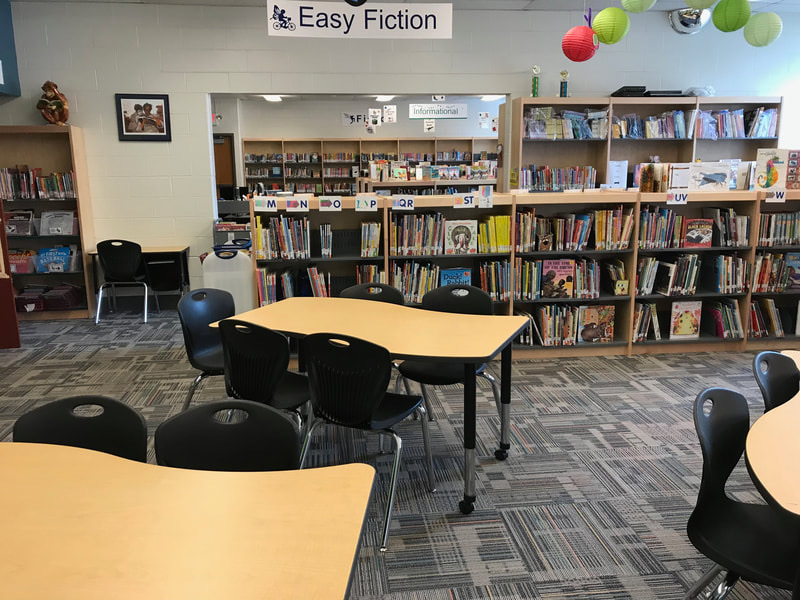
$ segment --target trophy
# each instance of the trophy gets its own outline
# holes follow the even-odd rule
[[[539,97],[539,80],[540,68],[537,64],[532,67],[532,78],[531,97]]]
[[[560,73],[561,78],[560,87],[560,94],[559,92],[560,97],[568,97],[568,81],[569,74],[567,70],[562,70]]]

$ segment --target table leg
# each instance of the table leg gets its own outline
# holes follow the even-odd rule
[[[501,431],[499,449],[495,451],[495,457],[499,460],[505,460],[508,456],[508,450],[510,449],[509,436],[510,423],[511,381],[511,358],[512,346],[510,342],[502,351],[501,361]]]
[[[469,514],[474,510],[476,469],[476,454],[475,450],[476,442],[476,364],[465,364],[464,389],[464,457],[465,461],[464,472],[464,499],[459,502],[459,509],[464,514]]]

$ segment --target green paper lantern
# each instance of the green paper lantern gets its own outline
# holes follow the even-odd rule
[[[745,26],[743,31],[745,39],[750,45],[757,47],[762,47],[767,46],[776,40],[782,34],[782,19],[775,13],[769,11],[764,13],[758,13],[752,16]]]
[[[630,20],[626,12],[619,8],[615,7],[610,7],[600,11],[596,16],[592,24],[592,28],[597,35],[600,42],[604,44],[615,44],[622,40],[629,31],[630,24]]]
[[[712,15],[712,20],[716,28],[723,32],[733,32],[745,26],[750,18],[751,12],[749,0],[721,0],[714,9]]]
[[[705,9],[709,8],[715,4],[717,0],[685,0],[686,5],[691,8],[696,9]]]
[[[632,13],[641,13],[646,11],[650,9],[655,4],[656,0],[621,0],[622,6],[625,11]]]

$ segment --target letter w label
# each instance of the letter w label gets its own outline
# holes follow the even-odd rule
[[[766,196],[765,201],[768,203],[785,203],[786,199],[786,189],[775,189],[766,192]]]

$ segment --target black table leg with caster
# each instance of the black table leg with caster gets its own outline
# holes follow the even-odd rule
[[[474,503],[476,498],[475,489],[476,467],[476,455],[475,451],[476,441],[476,364],[465,364],[464,391],[464,458],[465,462],[464,473],[464,499],[459,502],[459,509],[464,514],[470,514],[474,509]]]
[[[503,349],[501,356],[501,424],[499,449],[495,451],[495,457],[499,460],[505,460],[508,456],[508,450],[510,449],[509,436],[510,423],[511,381],[511,357],[512,347],[510,343]]]

